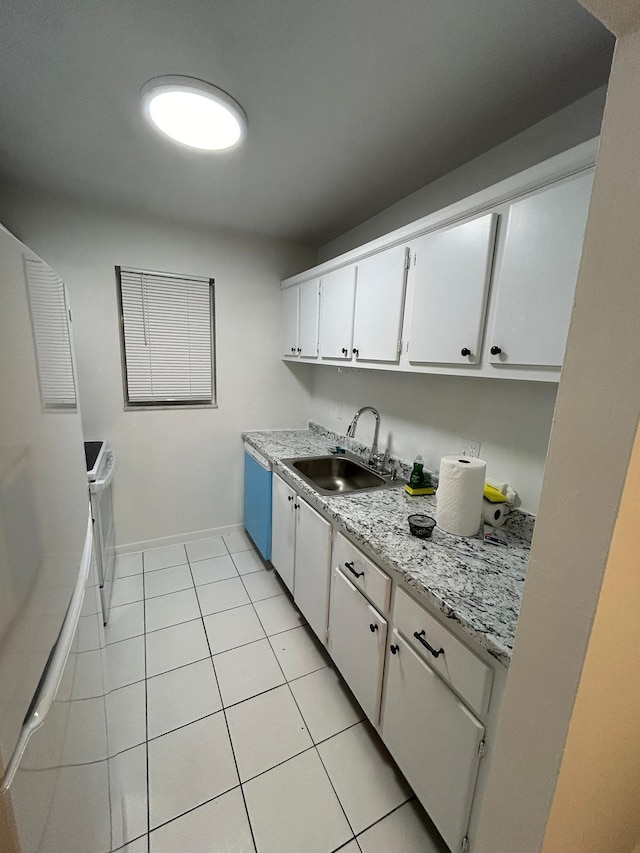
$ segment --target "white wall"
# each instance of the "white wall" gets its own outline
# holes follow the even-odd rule
[[[458,439],[462,437],[481,441],[481,456],[487,463],[487,478],[510,482],[521,497],[523,509],[535,513],[537,509],[557,388],[557,384],[508,380],[397,373],[350,368],[339,371],[334,367],[315,367],[310,405],[311,418],[344,434],[355,411],[363,405],[371,405],[379,410],[381,417],[380,446],[383,450],[390,444],[394,453],[411,461],[418,454],[422,455],[427,468],[437,471],[442,455],[459,452]],[[368,444],[373,434],[373,417],[365,414],[359,421],[356,436]],[[343,419],[338,421],[337,412],[341,404],[343,408]]]
[[[68,286],[73,307],[80,399],[86,438],[106,438],[119,455],[119,469],[114,485],[115,517],[118,543],[128,543],[240,523],[242,516],[242,448],[239,435],[243,429],[306,425],[309,413],[309,368],[287,369],[279,359],[280,300],[278,286],[280,279],[316,262],[315,250],[275,240],[229,232],[217,233],[87,207],[6,187],[0,199],[0,221],[43,257],[62,275]],[[114,268],[115,264],[214,277],[216,281],[217,379],[219,409],[124,412]]]
[[[607,88],[603,86],[593,92],[469,162],[407,196],[366,221],[320,248],[318,254],[319,262],[323,262],[393,230],[434,212],[562,152],[599,135]]]

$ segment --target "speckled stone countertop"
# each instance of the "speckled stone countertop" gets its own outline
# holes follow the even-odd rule
[[[509,665],[523,589],[530,546],[530,532],[526,517],[517,514],[507,531],[508,546],[491,545],[478,538],[466,538],[447,534],[436,527],[431,540],[420,540],[410,534],[406,517],[420,511],[435,517],[435,496],[410,497],[401,487],[347,495],[321,496],[304,481],[281,463],[281,459],[326,454],[338,437],[340,445],[359,454],[365,447],[312,424],[309,430],[252,431],[243,433],[243,438],[270,461],[273,467],[313,505],[334,521],[389,574],[400,578],[449,619],[456,622],[471,642],[479,645],[505,666]]]

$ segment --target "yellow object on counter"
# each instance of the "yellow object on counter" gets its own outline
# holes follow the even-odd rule
[[[486,483],[485,483],[483,492],[484,498],[493,503],[500,503],[506,501],[506,496],[500,492],[500,491]]]
[[[432,495],[436,492],[433,486],[416,487],[411,487],[408,483],[403,487],[407,493],[412,496],[428,495]]]

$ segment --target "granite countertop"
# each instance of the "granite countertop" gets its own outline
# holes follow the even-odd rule
[[[530,548],[531,518],[515,512],[507,530],[508,546],[493,545],[480,539],[454,536],[436,528],[431,540],[422,540],[410,535],[407,518],[411,513],[422,512],[435,517],[435,496],[411,497],[400,487],[347,495],[321,496],[280,461],[284,458],[324,455],[337,443],[361,455],[366,447],[311,424],[309,430],[252,431],[243,433],[243,438],[270,461],[274,469],[288,481],[313,505],[319,508],[341,528],[389,574],[403,580],[448,619],[456,623],[473,644],[479,645],[507,668],[510,661]]]

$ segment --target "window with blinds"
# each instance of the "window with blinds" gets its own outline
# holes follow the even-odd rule
[[[214,282],[209,279],[116,267],[121,318],[123,381],[126,407],[215,405]]]
[[[69,321],[69,311],[64,283],[50,267],[40,259],[24,257],[25,274],[35,349],[41,401],[44,410],[77,410],[76,388]]]

